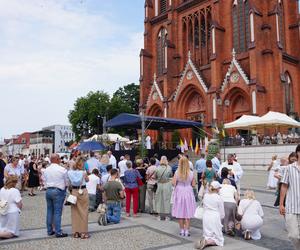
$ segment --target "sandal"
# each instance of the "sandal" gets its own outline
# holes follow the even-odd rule
[[[74,233],[73,237],[75,238],[79,238],[80,236],[81,235],[77,232],[75,233]]]
[[[80,239],[86,239],[90,238],[90,235],[87,233],[82,233],[80,237],[82,238]]]

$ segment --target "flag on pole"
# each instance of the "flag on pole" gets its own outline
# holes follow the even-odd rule
[[[190,149],[193,153],[194,152],[193,143],[191,138],[190,140]]]
[[[182,153],[184,153],[184,144],[181,138],[180,139],[180,148]]]
[[[222,135],[224,139],[226,136],[225,131],[226,130],[222,129]]]
[[[207,136],[206,138],[205,136],[204,150],[206,153],[208,149],[208,147],[209,141]]]
[[[202,138],[200,138],[199,143],[199,148],[202,153],[203,146],[202,143]]]
[[[184,137],[184,150],[187,151],[188,151],[188,145],[186,139]]]
[[[197,154],[199,154],[199,149],[198,140],[196,137],[196,141],[195,152]]]

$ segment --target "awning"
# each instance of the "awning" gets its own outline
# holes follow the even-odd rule
[[[167,130],[180,129],[186,128],[201,127],[202,125],[201,123],[188,120],[184,120],[178,119],[168,118],[149,116],[144,116],[145,126],[146,129],[155,130],[163,129]],[[141,129],[142,119],[143,118],[139,115],[133,114],[123,113],[119,115],[108,121],[104,124],[105,127],[110,128],[130,128]]]

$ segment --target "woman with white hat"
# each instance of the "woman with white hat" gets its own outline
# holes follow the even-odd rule
[[[224,239],[222,231],[222,225],[221,221],[225,216],[223,200],[221,198],[218,193],[221,187],[220,183],[216,181],[212,181],[209,188],[209,193],[205,194],[203,201],[204,212],[203,215],[203,237],[200,241],[196,242],[195,247],[197,249],[203,249],[208,246],[224,246]]]

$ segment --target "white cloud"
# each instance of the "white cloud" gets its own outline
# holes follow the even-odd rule
[[[0,0],[0,89],[8,94],[2,97],[1,103],[10,103],[10,106],[0,105],[0,112],[3,116],[11,118],[4,124],[0,124],[0,137],[31,129],[37,129],[52,123],[67,122],[68,112],[77,97],[82,96],[91,90],[103,90],[112,94],[118,87],[131,82],[138,83],[139,71],[139,51],[143,44],[143,32],[132,32],[127,27],[114,22],[108,18],[111,13],[91,13],[79,4],[70,5],[71,0]],[[17,114],[21,109],[27,114],[34,114],[32,119],[21,120],[14,116],[10,117],[10,113]],[[36,116],[46,112],[47,115]],[[55,113],[51,110],[55,106]]]

